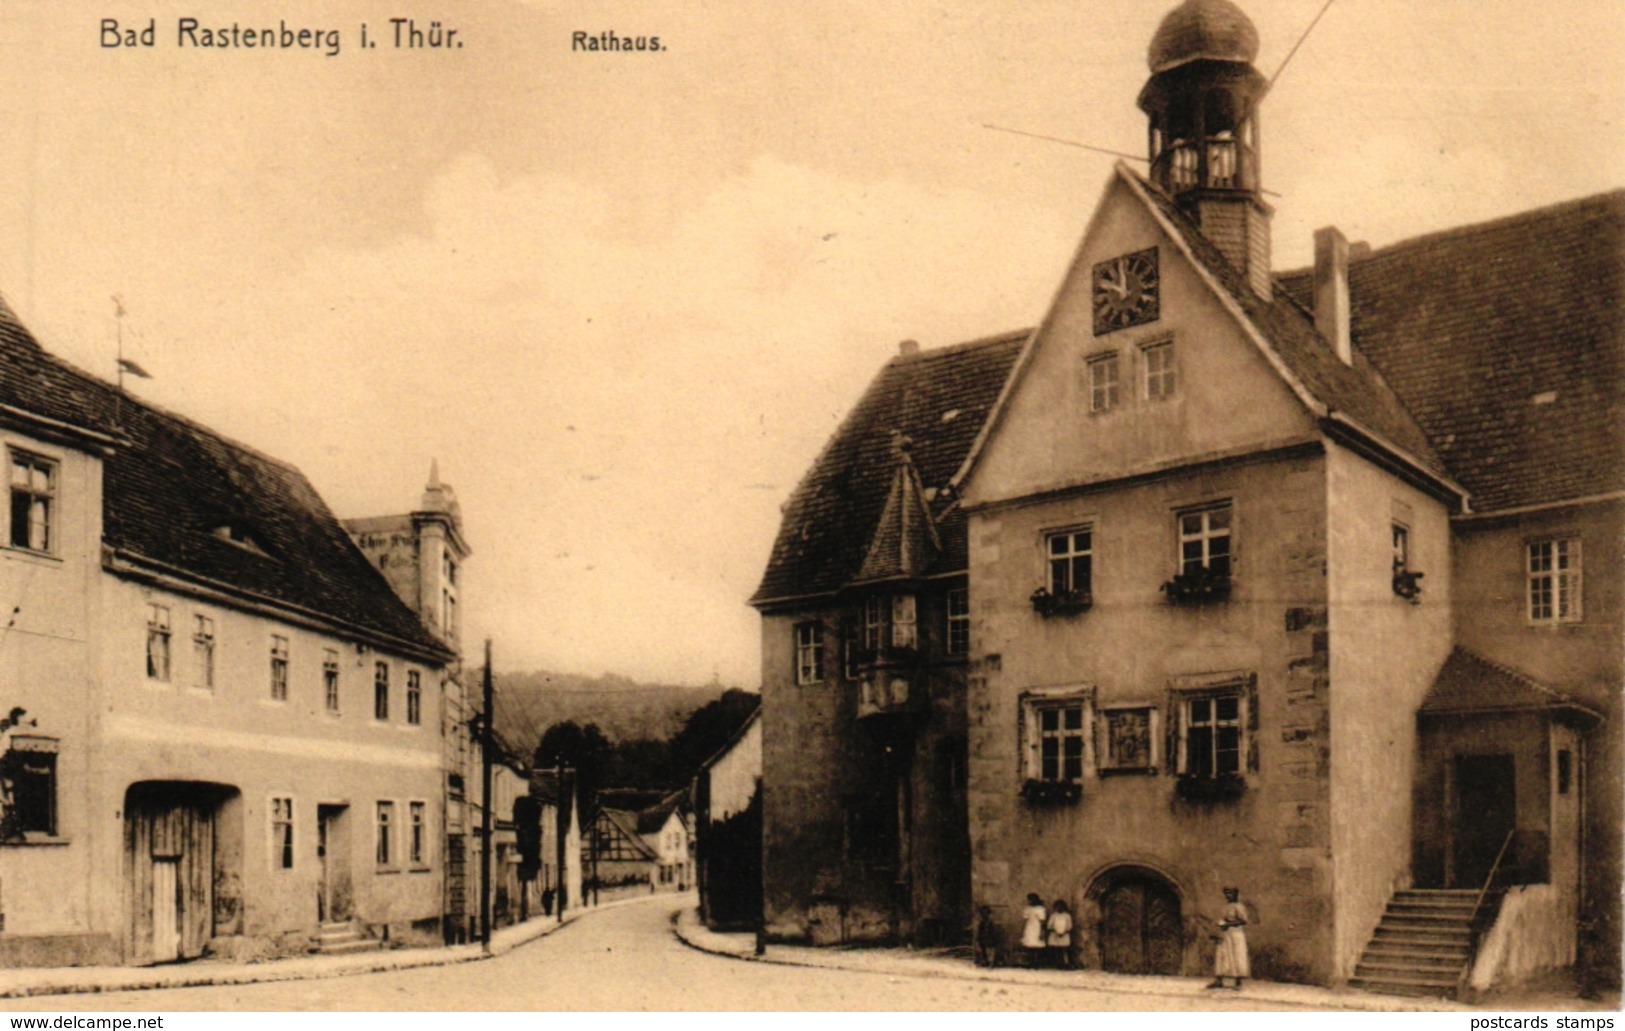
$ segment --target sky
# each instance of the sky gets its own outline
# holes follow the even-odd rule
[[[154,377],[127,383],[131,392],[301,467],[340,518],[407,511],[418,503],[432,459],[457,493],[473,555],[463,570],[466,639],[493,638],[496,666],[685,682],[760,683],[759,619],[746,603],[763,571],[784,501],[866,384],[906,338],[931,348],[1038,323],[1116,159],[987,125],[1141,154],[1146,45],[1172,0],[825,0],[804,6],[744,0],[486,0],[476,4],[360,0],[114,1],[6,0],[0,14],[0,293],[53,353],[111,379],[119,346]],[[1333,0],[1261,106],[1263,176],[1271,196],[1276,267],[1307,265],[1313,229],[1330,224],[1375,246],[1625,185],[1625,4],[1595,0]],[[1260,71],[1274,76],[1325,0],[1240,0],[1261,33]],[[339,50],[180,46],[180,17],[209,28],[336,29]],[[458,47],[395,48],[391,17],[457,28]],[[575,51],[573,34],[659,37],[659,52]],[[153,46],[104,46],[103,20],[153,32]]]

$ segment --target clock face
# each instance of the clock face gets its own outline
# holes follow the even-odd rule
[[[1094,334],[1098,336],[1117,330],[1154,321],[1159,317],[1160,282],[1158,272],[1157,249],[1153,247],[1097,263],[1093,268],[1093,290]]]

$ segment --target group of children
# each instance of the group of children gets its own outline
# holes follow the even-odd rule
[[[1020,948],[1024,966],[1070,969],[1074,966],[1073,945],[1074,920],[1064,899],[1057,899],[1047,911],[1038,893],[1027,894]],[[1245,928],[1248,922],[1247,908],[1239,902],[1239,890],[1233,887],[1224,887],[1226,904],[1217,925],[1219,933],[1215,937],[1215,980],[1207,987],[1240,989],[1244,978],[1251,976]],[[999,949],[999,931],[992,915],[992,906],[982,905],[974,937],[975,962],[981,966],[999,966],[1006,960]]]
[[[1021,956],[1025,966],[1071,969],[1074,963],[1072,949],[1074,920],[1064,899],[1057,899],[1051,909],[1047,911],[1038,893],[1029,893],[1023,915],[1023,930],[1020,942]],[[991,907],[984,905],[980,909],[975,935],[975,959],[979,966],[999,966],[1004,960],[998,946],[998,929],[993,919]]]

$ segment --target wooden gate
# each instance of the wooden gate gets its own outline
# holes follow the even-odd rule
[[[1147,875],[1132,875],[1119,878],[1100,898],[1102,967],[1109,972],[1144,974],[1178,975],[1181,971],[1184,942],[1179,897],[1164,881]]]
[[[129,954],[132,963],[147,964],[199,957],[213,933],[214,913],[213,885],[215,861],[214,816],[219,804],[219,793],[200,789],[199,785],[150,783],[132,786],[127,794],[125,811],[126,851],[130,905]]]

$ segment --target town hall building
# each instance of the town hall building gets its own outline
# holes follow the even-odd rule
[[[890,912],[918,918],[922,899],[941,900],[940,917],[959,930],[986,905],[1009,942],[1019,936],[1022,899],[1065,899],[1076,913],[1082,966],[1137,974],[1209,972],[1224,887],[1239,887],[1258,977],[1442,995],[1574,965],[1616,985],[1620,976],[1620,688],[1625,685],[1625,602],[1618,573],[1625,538],[1625,192],[1594,197],[1374,249],[1349,242],[1333,227],[1316,232],[1314,268],[1281,274],[1271,265],[1271,208],[1261,187],[1260,109],[1267,85],[1255,67],[1255,26],[1229,0],[1186,0],[1160,23],[1138,104],[1148,119],[1148,174],[1118,164],[1036,330],[893,359],[792,496],[756,605],[764,613],[764,887],[769,935],[819,941],[901,936],[910,926],[883,908],[883,894],[861,886],[865,850],[890,851],[904,826],[952,847],[912,858]],[[877,738],[858,719],[885,651],[847,650],[863,623],[869,579],[863,574],[893,550],[907,560],[885,567],[892,625],[907,615],[919,650],[907,654],[928,684],[935,654],[923,642],[943,640],[954,685],[909,712],[904,737]],[[875,773],[944,771],[922,809],[903,791],[878,840],[860,815]]]

